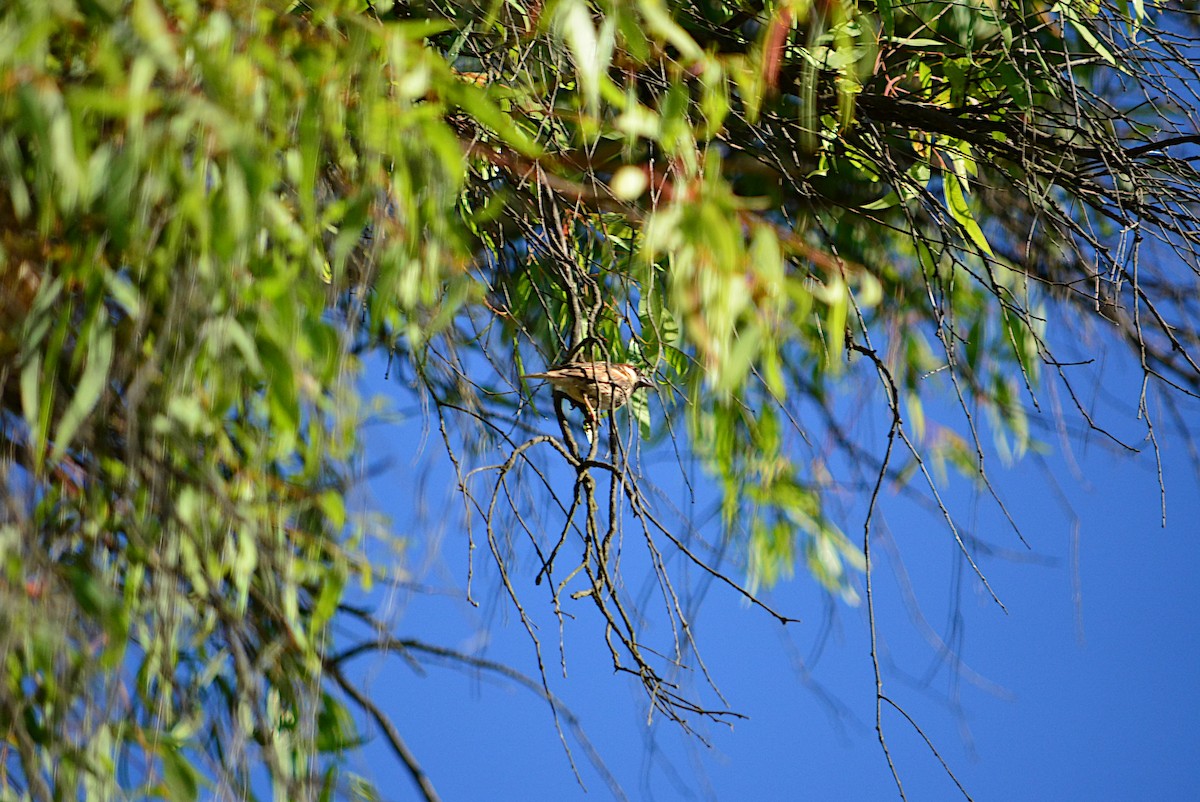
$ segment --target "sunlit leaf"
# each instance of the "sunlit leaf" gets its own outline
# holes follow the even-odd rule
[[[986,237],[971,211],[957,176],[952,172],[944,172],[942,177],[946,204],[953,218],[957,222],[968,239],[978,247],[981,251],[990,255],[994,255]]]

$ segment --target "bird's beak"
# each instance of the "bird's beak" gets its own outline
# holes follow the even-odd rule
[[[634,386],[636,388],[640,387],[649,388],[653,388],[655,385],[654,381],[649,377],[643,374],[639,374]]]

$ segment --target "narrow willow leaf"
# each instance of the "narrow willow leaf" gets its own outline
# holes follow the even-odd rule
[[[179,57],[175,47],[177,39],[172,32],[171,27],[162,9],[152,0],[136,0],[133,4],[131,18],[134,30],[163,67],[173,71],[179,67]]]
[[[558,19],[560,34],[571,52],[583,92],[592,113],[599,111],[601,85],[610,66],[615,42],[615,20],[608,15],[598,30],[595,26],[587,7],[581,0],[570,0],[561,6]]]
[[[885,196],[869,203],[860,206],[860,210],[869,211],[884,210],[899,205],[902,201],[899,195],[893,191],[889,191]]]
[[[198,771],[181,751],[170,745],[165,745],[160,752],[162,757],[163,783],[171,799],[186,802],[197,799],[200,780]]]
[[[40,442],[44,440],[43,434],[37,430],[38,412],[40,405],[41,371],[41,357],[39,353],[34,353],[23,365],[20,376],[20,392],[23,414],[27,423],[31,428],[34,442]]]
[[[827,305],[824,321],[824,335],[827,345],[827,368],[835,374],[841,371],[843,364],[843,352],[846,332],[845,328],[849,312],[849,295],[847,285],[839,278],[835,278],[818,295]]]
[[[1117,66],[1116,59],[1106,46],[1102,44],[1088,26],[1081,20],[1077,11],[1073,6],[1072,0],[1057,3],[1051,8],[1051,12],[1057,10],[1064,18],[1068,20],[1076,31],[1092,50],[1113,66]]]
[[[114,353],[114,338],[112,329],[100,321],[95,321],[88,333],[88,344],[86,360],[74,395],[55,432],[55,443],[49,459],[54,462],[62,458],[82,423],[92,411],[104,392]]]
[[[924,48],[941,47],[946,46],[949,42],[925,38],[911,38],[891,36],[885,36],[881,41],[897,45]]]
[[[994,255],[992,250],[983,232],[971,211],[964,194],[958,176],[946,170],[943,174],[943,186],[945,199],[949,210],[967,238],[981,250],[989,255]]]
[[[918,394],[913,392],[906,392],[904,395],[905,404],[908,420],[912,427],[918,441],[924,441],[926,433],[926,421],[924,407]]]
[[[542,155],[543,150],[540,145],[513,122],[513,118],[499,109],[483,89],[455,80],[451,85],[441,87],[442,91],[466,112],[479,122],[491,129],[503,140],[527,156],[536,157]]]
[[[877,0],[876,6],[882,25],[882,41],[896,41],[894,35],[895,28],[894,17],[894,13],[892,0]]]
[[[642,13],[646,19],[648,29],[657,35],[663,38],[680,51],[683,58],[687,60],[697,60],[703,58],[704,52],[697,43],[672,17],[665,4],[659,0],[642,0],[639,6]]]
[[[320,590],[312,614],[312,625],[316,628],[322,627],[332,619],[342,598],[345,585],[345,576],[343,572],[335,570],[325,573],[320,582]]]
[[[251,581],[259,560],[257,545],[254,538],[242,532],[236,539],[236,554],[231,570],[233,582],[236,591],[235,604],[238,615],[244,615],[247,609],[249,592]]]

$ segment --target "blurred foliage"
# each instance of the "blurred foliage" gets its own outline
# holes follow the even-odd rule
[[[313,799],[322,786],[312,755],[337,756],[354,735],[338,736],[340,702],[320,693],[326,627],[350,578],[371,572],[360,549],[365,532],[346,519],[347,462],[357,445],[354,342],[392,332],[435,332],[443,302],[465,293],[466,236],[455,208],[463,185],[461,154],[439,95],[490,103],[422,43],[429,26],[383,26],[344,6],[302,10],[285,4],[42,3],[9,3],[0,18],[0,214],[5,292],[2,357],[5,508],[0,536],[0,650],[5,660],[0,709],[5,794],[37,798],[118,797],[117,781],[131,796],[247,798],[255,775],[271,777],[279,799]]]
[[[985,481],[984,453],[1016,459],[1034,444],[1029,411],[1050,372],[1071,388],[1091,326],[1132,347],[1148,383],[1166,399],[1200,393],[1196,243],[1200,182],[1194,168],[1196,91],[1173,73],[1189,64],[1191,19],[1139,2],[669,2],[650,0],[461,2],[12,0],[0,12],[0,425],[4,449],[0,541],[0,798],[71,798],[327,798],[361,793],[358,779],[337,771],[359,738],[340,698],[328,692],[329,628],[349,583],[377,576],[362,547],[373,531],[348,518],[344,501],[359,443],[358,356],[373,349],[393,353],[467,448],[486,452],[532,415],[515,402],[518,378],[595,337],[594,358],[636,361],[658,376],[661,404],[631,404],[650,445],[672,438],[714,478],[725,542],[735,543],[753,588],[785,578],[799,559],[826,588],[852,600],[863,555],[827,510],[839,470],[904,485],[928,460]],[[853,428],[859,418],[902,421],[910,452],[889,464]],[[961,407],[958,420],[935,421],[947,397]],[[1143,242],[1152,241],[1174,260],[1142,259]]]

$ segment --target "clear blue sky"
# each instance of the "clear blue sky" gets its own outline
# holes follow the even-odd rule
[[[1161,431],[1167,487],[1168,526],[1159,527],[1159,492],[1150,454],[1118,458],[1095,438],[1072,442],[1072,460],[1027,458],[1008,471],[994,463],[993,478],[1032,547],[1028,552],[1005,526],[993,504],[960,481],[951,483],[947,503],[991,545],[1007,552],[977,559],[1008,611],[1004,613],[980,590],[943,524],[893,498],[886,499],[887,538],[895,544],[930,630],[953,647],[967,667],[954,671],[911,617],[883,544],[875,548],[886,691],[915,718],[977,801],[1182,799],[1200,789],[1200,629],[1196,566],[1200,563],[1200,485],[1182,444]],[[589,738],[630,799],[876,800],[898,797],[874,733],[874,696],[865,608],[829,603],[804,570],[769,593],[771,604],[804,622],[783,627],[718,586],[692,589],[704,598],[694,622],[707,666],[733,709],[749,717],[730,727],[697,724],[709,747],[664,720],[647,726],[643,693],[625,677],[614,675],[591,604],[575,601],[565,631],[568,678],[563,679],[545,589],[533,586],[536,566],[526,557],[513,579],[544,628],[540,633],[553,688],[579,716]],[[420,677],[395,655],[363,658],[354,664],[375,698],[392,716],[445,800],[605,799],[611,796],[577,742],[567,737],[589,794],[575,782],[545,702],[505,681],[438,667]],[[528,637],[500,593],[484,547],[476,550],[475,609],[462,602],[466,551],[461,515],[437,435],[416,418],[371,427],[368,461],[392,460],[390,470],[371,479],[367,502],[394,516],[398,534],[413,539],[409,559],[418,581],[450,592],[439,596],[379,587],[374,597],[400,637],[415,637],[535,671]],[[956,789],[912,728],[894,711],[885,711],[885,728],[909,800],[955,799]],[[378,737],[350,767],[375,779],[389,800],[417,798],[411,782]],[[363,389],[406,403],[405,395],[382,381],[382,368],[369,366]],[[1077,523],[1079,600],[1074,599],[1071,538]],[[624,569],[639,582],[637,548],[623,551]],[[1077,522],[1053,489],[1059,483]],[[441,552],[422,549],[435,538]]]

